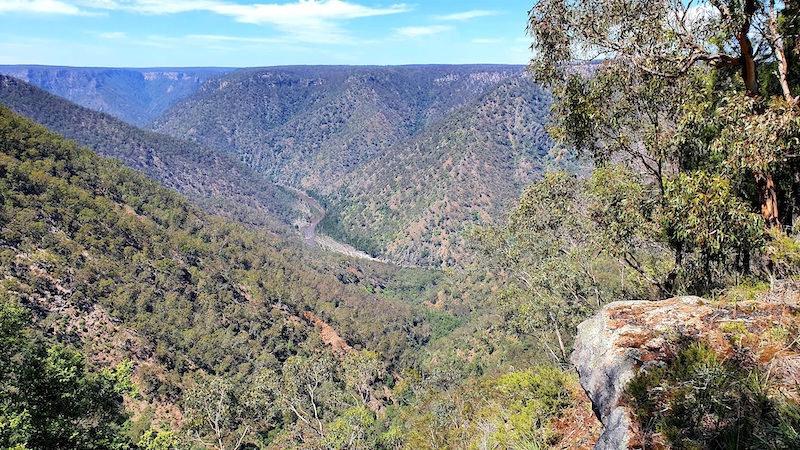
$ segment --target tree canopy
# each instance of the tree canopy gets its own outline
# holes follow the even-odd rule
[[[64,345],[43,343],[41,337],[37,338],[28,324],[30,314],[10,299],[0,296],[0,342],[4,343],[0,351],[0,444],[3,448],[30,449],[42,448],[107,449],[127,448],[125,437],[119,430],[127,418],[122,401],[122,393],[134,394],[135,390],[130,380],[131,369],[130,361],[123,362],[114,370],[106,369],[99,373],[87,372],[84,355]]]
[[[701,293],[721,284],[730,273],[749,274],[768,229],[792,228],[799,196],[797,150],[800,139],[800,118],[798,114],[797,30],[798,12],[795,2],[744,0],[683,1],[595,0],[586,1],[539,0],[529,12],[529,33],[533,37],[531,71],[535,79],[553,88],[555,97],[553,134],[563,143],[590,157],[598,167],[620,167],[640,177],[635,182],[645,195],[637,213],[642,225],[652,224],[657,230],[650,237],[667,245],[664,257],[672,256],[672,269],[662,273],[659,283],[665,295],[687,290]],[[608,203],[594,219],[610,227],[625,227],[625,217],[617,213],[621,204]],[[616,249],[628,264],[637,260],[638,247],[607,235],[606,249]]]

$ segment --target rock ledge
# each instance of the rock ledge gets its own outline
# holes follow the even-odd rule
[[[798,306],[778,303],[751,302],[734,305],[716,305],[698,297],[686,296],[657,302],[643,301],[616,302],[606,305],[595,316],[579,325],[574,350],[571,359],[577,370],[583,387],[592,402],[594,412],[605,428],[594,449],[609,450],[643,448],[643,440],[625,402],[624,394],[628,382],[642,369],[665,364],[673,359],[681,344],[691,340],[705,340],[722,356],[732,356],[732,337],[722,324],[736,322],[743,324],[743,335],[750,336],[747,349],[755,360],[786,386],[795,386],[800,380],[800,355],[791,351],[782,343],[762,338],[769,329],[797,324]]]

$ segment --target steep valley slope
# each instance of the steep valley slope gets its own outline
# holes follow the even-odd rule
[[[198,202],[208,211],[236,219],[244,223],[264,226],[273,231],[285,230],[296,215],[297,198],[291,193],[274,185],[261,175],[240,162],[233,156],[190,142],[142,130],[110,116],[75,104],[15,78],[0,75],[0,102],[15,112],[26,116],[106,156],[117,158],[131,168],[142,171],[150,177]]]
[[[521,190],[543,173],[548,164],[553,164],[549,154],[551,143],[545,129],[549,98],[522,74],[504,79],[486,94],[363,164],[345,178],[344,187],[333,196],[340,207],[336,219],[343,236],[350,236],[400,263],[451,266],[466,259],[464,233],[472,226],[491,223],[503,217],[510,203],[517,199]]]
[[[530,81],[520,66],[471,66],[339,67],[284,67],[240,70],[208,81],[198,92],[180,101],[153,122],[154,130],[195,141],[237,155],[242,161],[275,181],[308,191],[330,210],[321,230],[362,250],[405,264],[448,265],[464,261],[463,232],[472,224],[491,223],[546,166],[552,145],[545,131],[550,97]]]

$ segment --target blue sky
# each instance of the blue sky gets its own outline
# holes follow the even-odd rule
[[[530,41],[525,34],[526,17],[533,0],[418,0],[414,2],[396,3],[374,0],[0,0],[0,64],[32,64],[107,67],[177,67],[200,66],[240,67],[305,64],[335,64],[360,65],[501,63],[527,64]]]

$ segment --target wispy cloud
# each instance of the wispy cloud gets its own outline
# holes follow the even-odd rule
[[[98,32],[94,33],[99,39],[106,40],[117,40],[126,39],[127,37],[126,33],[122,32]]]
[[[397,28],[395,31],[401,36],[405,37],[414,38],[433,35],[449,31],[453,28],[451,26],[437,25],[435,26],[414,26]]]
[[[42,14],[65,15],[79,15],[88,14],[76,6],[68,3],[56,0],[0,0],[0,14],[7,13],[29,13]]]
[[[387,8],[374,8],[338,0],[300,0],[296,3],[282,4],[263,4],[241,5],[221,4],[208,9],[216,13],[234,17],[238,21],[246,23],[284,25],[301,25],[329,21],[354,19],[359,18],[400,13],[410,11],[410,8],[404,5],[394,5]]]
[[[295,3],[285,4],[262,4],[242,5],[220,4],[209,10],[219,14],[232,17],[238,22],[273,26],[280,31],[302,42],[321,43],[344,43],[350,40],[347,33],[339,24],[346,20],[383,15],[394,14],[410,11],[410,8],[404,5],[396,5],[385,8],[374,8],[338,0],[301,0]]]
[[[59,0],[0,0],[0,14],[7,12],[29,12],[59,14],[86,14],[99,11],[124,11],[137,14],[165,15],[203,11],[228,17],[238,22],[273,27],[296,42],[323,43],[343,43],[352,41],[347,31],[342,27],[342,23],[354,19],[402,13],[411,11],[412,7],[405,4],[396,4],[384,7],[371,7],[345,0],[296,0],[290,3],[252,3],[242,4],[218,0],[77,0],[70,2]]]
[[[479,44],[496,44],[503,43],[505,39],[499,38],[476,38],[471,40],[472,43]]]
[[[284,42],[281,39],[271,38],[241,37],[237,36],[213,35],[187,35],[185,39],[197,42],[228,42],[243,43],[266,44],[271,44]]]
[[[200,11],[204,11],[230,17],[237,22],[268,26],[272,26],[297,42],[320,43],[344,43],[352,40],[340,24],[348,20],[376,16],[402,13],[412,11],[411,7],[404,4],[398,4],[385,7],[370,7],[343,0],[298,0],[292,3],[261,3],[239,4],[213,0],[176,0],[172,1],[154,0],[88,0],[93,7],[123,10],[136,13],[161,15]]]
[[[472,10],[468,11],[446,15],[436,17],[440,20],[453,21],[463,21],[470,20],[476,18],[496,15],[501,13],[497,11],[485,10]]]
[[[221,48],[227,45],[240,49],[244,46],[257,47],[271,46],[277,44],[292,46],[292,41],[283,37],[252,37],[211,34],[192,34],[180,36],[148,35],[141,43],[145,45],[168,48]]]

